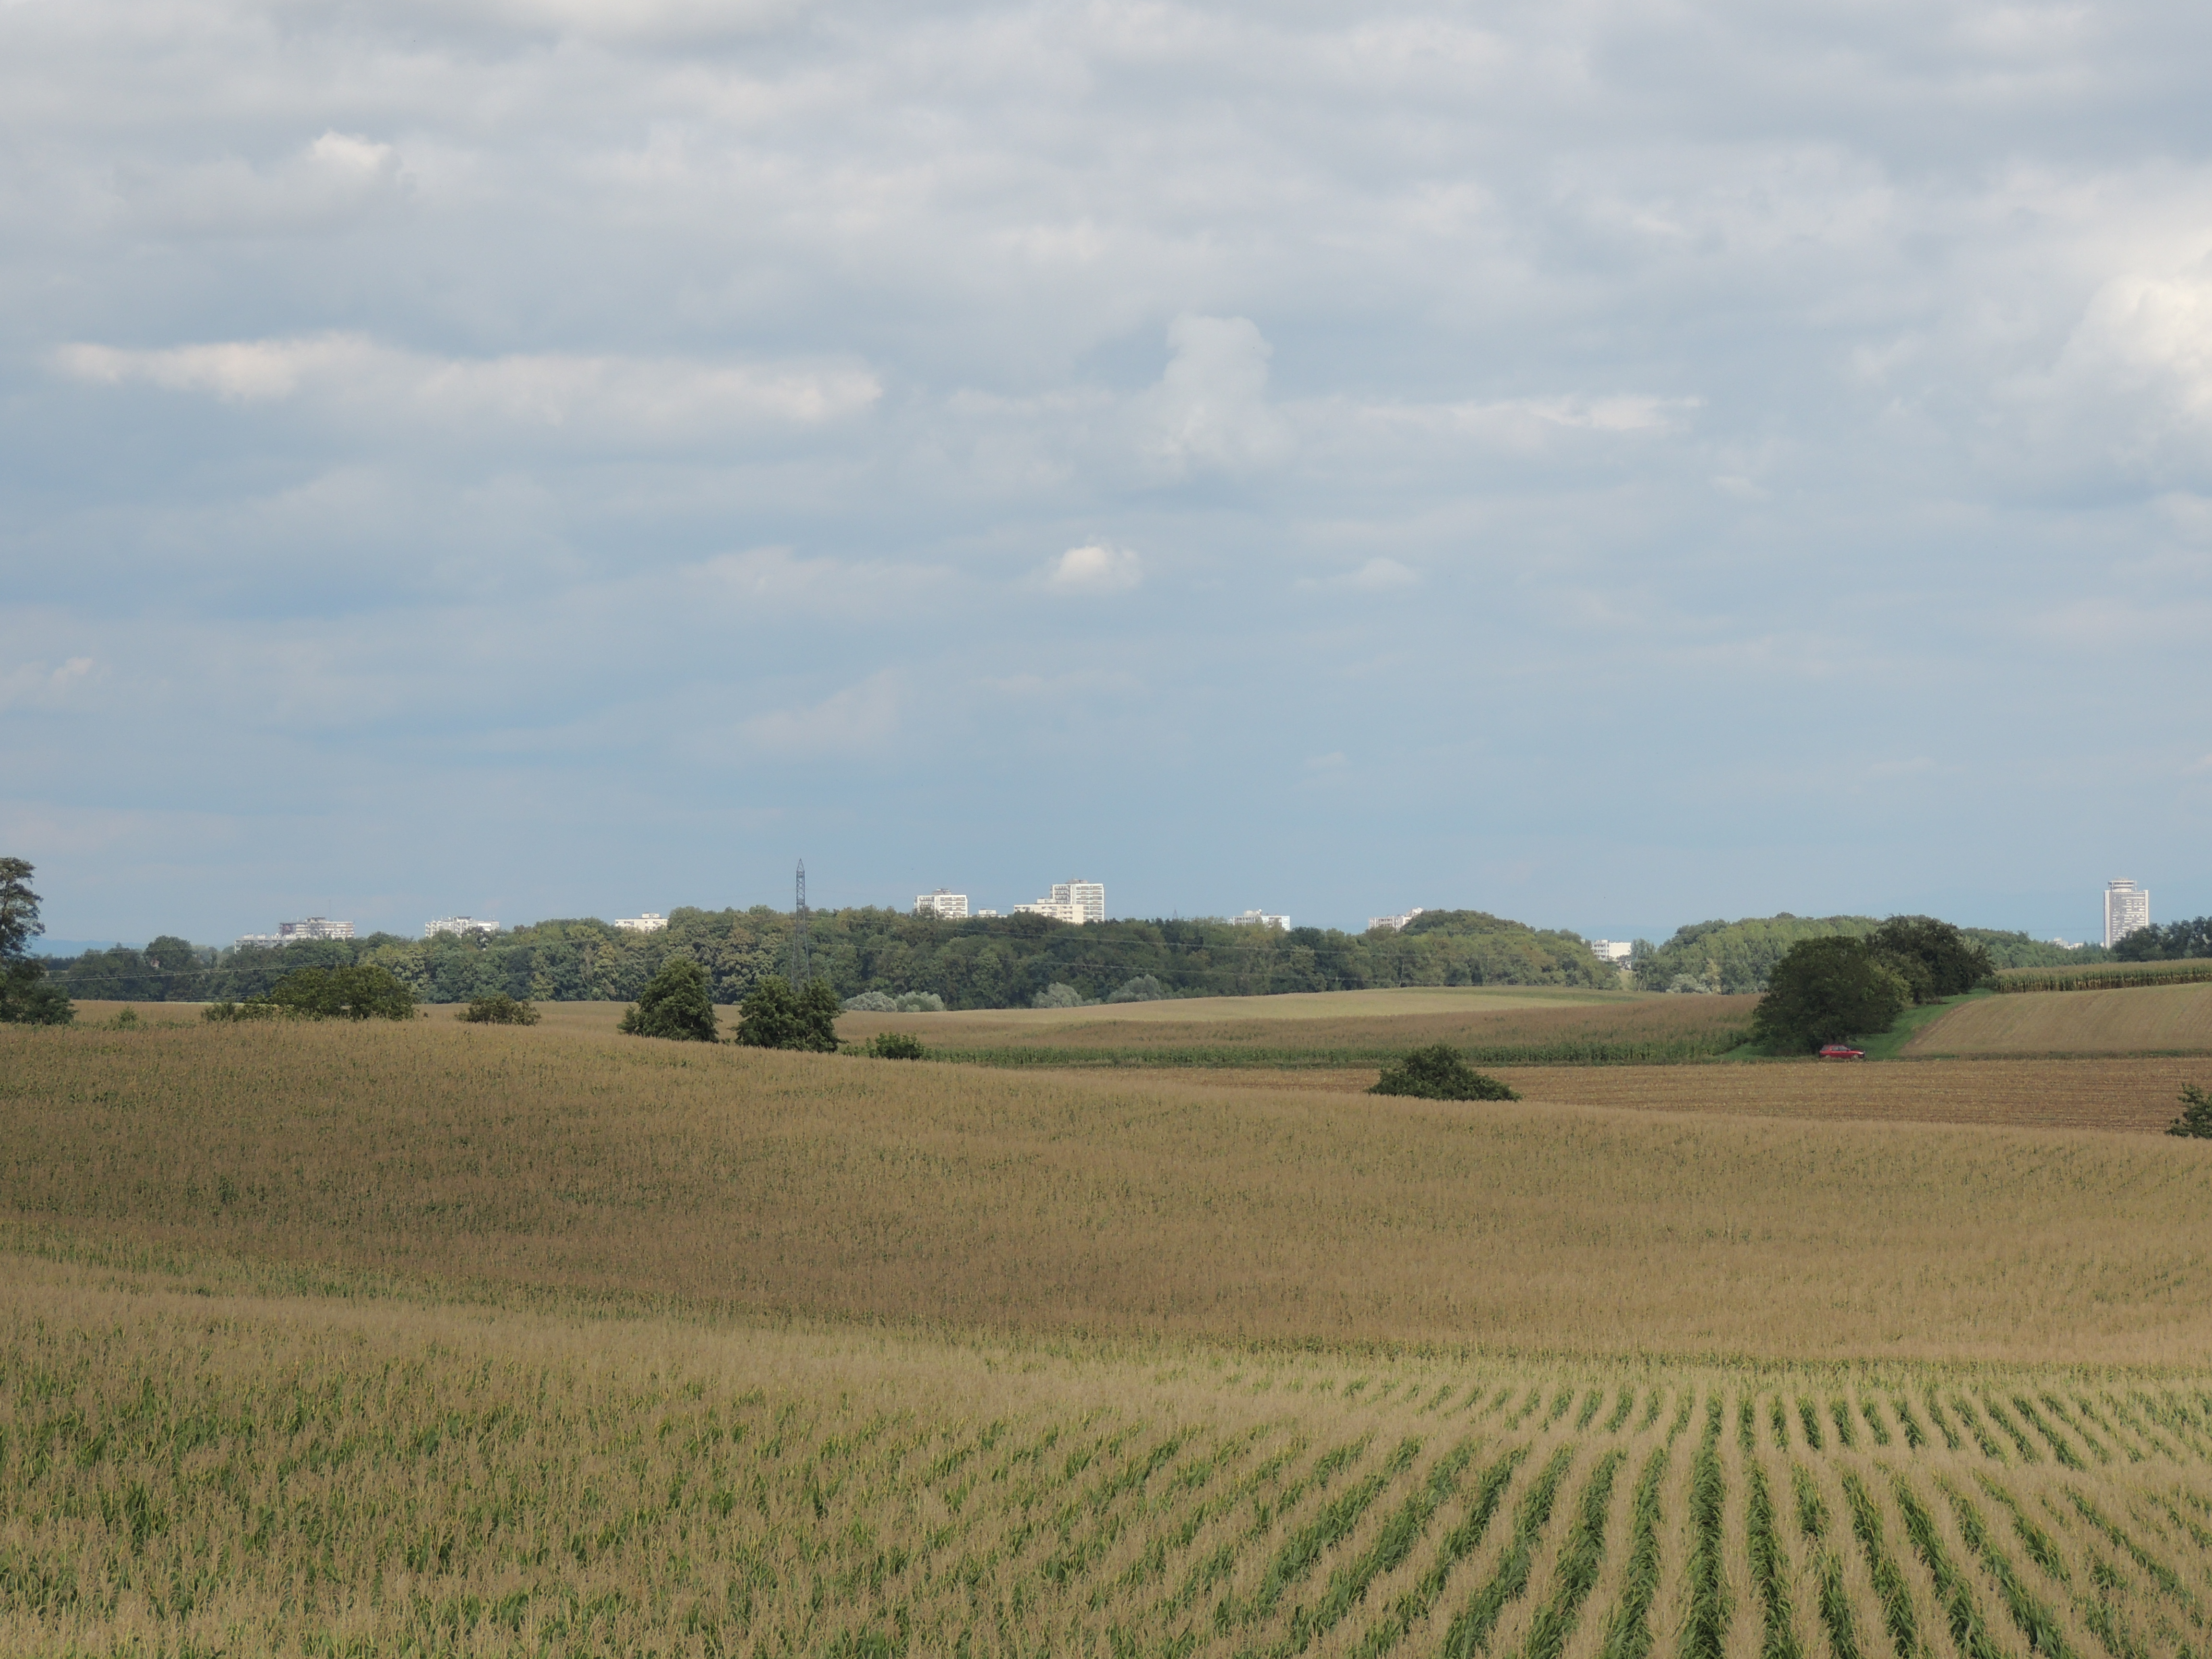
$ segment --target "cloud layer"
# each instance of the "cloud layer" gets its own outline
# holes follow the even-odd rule
[[[1960,3],[1910,8],[1404,5],[1351,15],[1239,4],[748,6],[513,0],[362,10],[314,0],[26,0],[0,13],[0,842],[39,860],[58,933],[223,936],[306,908],[398,927],[457,910],[526,915],[779,897],[798,855],[831,903],[952,886],[1009,902],[1078,867],[1107,875],[1117,911],[1275,909],[1340,923],[1410,904],[1471,904],[1611,934],[1765,908],[1918,908],[2079,935],[2114,870],[2146,879],[2160,915],[2212,909],[2202,873],[2212,540],[2212,162],[2196,75],[2212,25],[2167,7]]]

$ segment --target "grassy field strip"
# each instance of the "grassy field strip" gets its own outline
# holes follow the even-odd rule
[[[1405,1645],[1408,1632],[1424,1627],[1436,1605],[1464,1562],[1480,1559],[1480,1551],[1495,1530],[1515,1489],[1515,1479],[1528,1458],[1526,1445],[1509,1448],[1487,1462],[1468,1482],[1455,1516],[1449,1504],[1438,1510],[1438,1522],[1449,1521],[1431,1553],[1415,1547],[1411,1559],[1393,1574],[1371,1586],[1367,1622],[1358,1639],[1344,1649],[1363,1659],[1381,1659]]]
[[[1905,1056],[1942,1055],[2107,1054],[2135,1053],[2203,1053],[2212,1050],[2212,982],[2175,982],[2120,988],[2075,988],[2062,995],[1975,997],[1960,1002],[1914,1033],[1899,1051]],[[2196,981],[2212,981],[2212,963],[2203,963],[2192,975]]]
[[[1642,1476],[1656,1449],[1664,1449],[1657,1438],[1613,1443],[1610,1449],[1623,1458],[1613,1477],[1601,1534],[1601,1547],[1583,1601],[1559,1649],[1557,1659],[1599,1659],[1606,1646],[1614,1613],[1629,1578],[1636,1530],[1638,1495],[1642,1487]]]

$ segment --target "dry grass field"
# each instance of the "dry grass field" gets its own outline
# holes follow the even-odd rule
[[[1903,1048],[1907,1055],[2066,1054],[2090,1055],[2157,1052],[2212,1054],[2212,982],[1975,998],[1952,1008],[1917,1033]]]
[[[1507,1073],[1528,1098],[1480,1106],[1368,1097],[1372,1070],[1316,1066],[1305,1028],[1471,1018],[1458,1007],[1275,1018],[1291,1069],[1018,1069],[777,1054],[619,1037],[617,1006],[568,1005],[526,1030],[457,1024],[203,1025],[193,1010],[143,1010],[137,1029],[0,1030],[0,1652],[57,1656],[755,1655],[1426,1659],[2204,1659],[2212,1638],[2212,1146],[2152,1135],[2202,1062],[2170,1059],[1528,1066]],[[1556,1007],[1490,1008],[1484,1020],[1544,1020]],[[885,1018],[928,1035],[946,1015]]]
[[[78,1236],[492,1285],[562,1286],[720,1307],[1029,1331],[1146,1332],[1243,1340],[1474,1343],[1521,1351],[2177,1362],[2212,1351],[2212,1146],[2100,1132],[1656,1113],[1539,1099],[1483,1107],[1310,1090],[1225,1086],[1172,1072],[1036,1073],[662,1043],[574,1030],[478,1028],[425,1019],[398,1027],[295,1024],[0,1032],[0,1213]],[[1663,1067],[1720,1090],[1765,1073],[1838,1090],[1881,1073],[1960,1077],[1940,1066]]]
[[[1744,1041],[1755,998],[1650,995],[1626,992],[1461,988],[1179,1000],[1064,1010],[994,1010],[927,1014],[848,1014],[839,1021],[840,1036],[860,1042],[884,1030],[908,1030],[952,1058],[994,1064],[1207,1066],[1374,1064],[1415,1046],[1449,1041],[1484,1063],[1610,1063],[1692,1060],[1723,1053]]]
[[[442,1305],[417,1297],[277,1295],[245,1273],[40,1263],[15,1257],[0,1273],[0,1642],[9,1654],[158,1655],[1176,1655],[1727,1659],[2177,1659],[2203,1651],[2212,1584],[2212,1404],[2201,1377],[1911,1366],[1757,1368],[940,1340],[845,1329]]]
[[[2087,1060],[1936,1059],[1897,1065],[1774,1060],[1711,1066],[1498,1066],[1492,1071],[1534,1103],[1599,1107],[1620,1110],[1811,1121],[1945,1124],[2023,1128],[2081,1128],[2161,1135],[2176,1116],[2183,1083],[2212,1086],[2212,1060],[2195,1056],[2134,1056]],[[1205,1074],[1207,1085],[1276,1092],[1309,1091],[1348,1097],[1363,1095],[1376,1075],[1372,1068],[1216,1070]]]

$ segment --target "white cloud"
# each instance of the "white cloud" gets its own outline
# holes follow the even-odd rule
[[[1141,401],[1146,455],[1174,477],[1195,469],[1238,472],[1269,466],[1288,457],[1291,442],[1289,425],[1267,398],[1272,348],[1249,319],[1184,315],[1170,325],[1168,338],[1173,355],[1158,384]]]
[[[46,663],[24,664],[0,676],[0,711],[14,708],[52,708],[63,703],[73,690],[88,680],[95,669],[94,659],[82,656],[70,658],[58,667],[50,668]]]
[[[1135,552],[1097,542],[1067,550],[1050,568],[1047,579],[1050,586],[1065,591],[1098,593],[1122,592],[1135,588],[1144,580],[1142,561]]]
[[[137,382],[245,404],[307,398],[348,413],[432,422],[464,428],[488,421],[507,426],[667,437],[744,425],[817,426],[866,410],[882,395],[877,377],[862,368],[542,353],[477,359],[439,357],[382,345],[359,335],[332,333],[303,337],[233,341],[148,349],[80,343],[60,348],[53,360],[60,373],[82,381],[107,385]]]
[[[904,697],[899,672],[888,668],[813,705],[766,713],[744,720],[742,730],[750,747],[792,758],[817,758],[874,752],[884,747],[899,731]]]

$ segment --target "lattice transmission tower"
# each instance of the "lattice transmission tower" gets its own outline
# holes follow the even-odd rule
[[[809,910],[806,897],[805,866],[802,859],[797,865],[795,901],[791,951],[791,982],[795,988],[806,983],[810,972]]]

